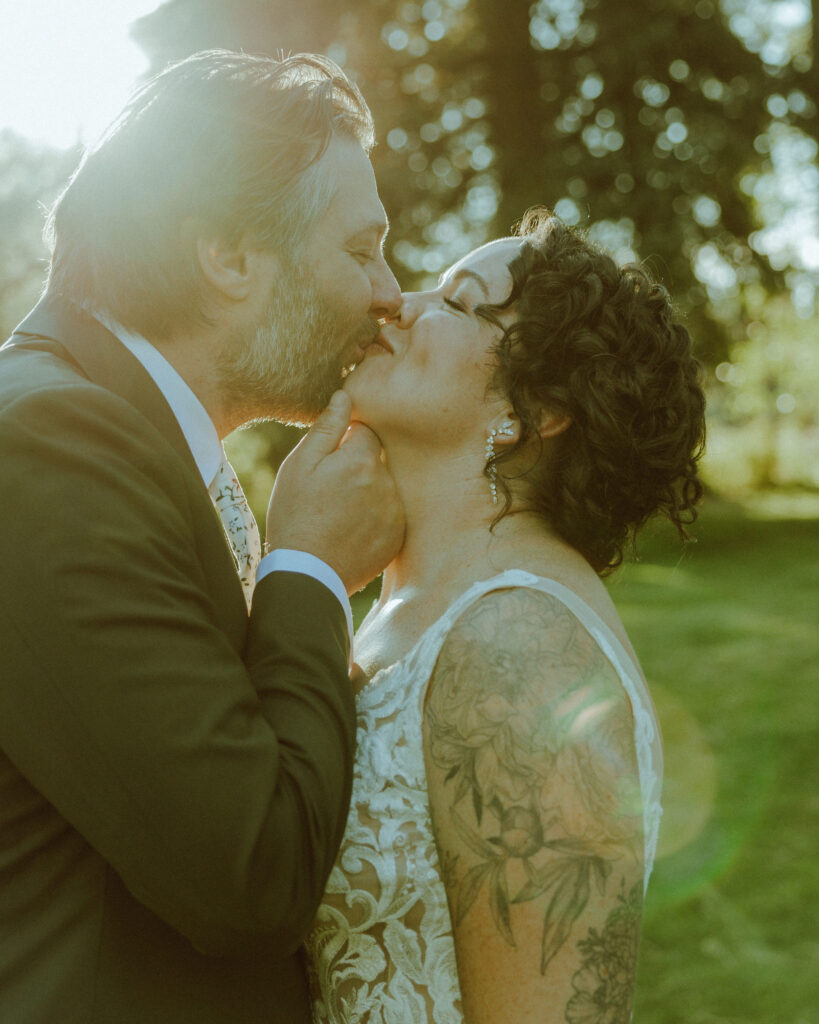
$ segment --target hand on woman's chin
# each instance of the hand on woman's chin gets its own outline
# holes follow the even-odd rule
[[[352,420],[363,420],[360,414],[363,405],[366,392],[366,388],[362,386],[362,381],[356,378],[359,372],[358,366],[344,378],[340,387],[350,396],[352,404]]]

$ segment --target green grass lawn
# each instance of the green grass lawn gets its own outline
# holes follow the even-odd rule
[[[819,653],[819,518],[798,518],[771,507],[751,508],[711,501],[696,526],[697,542],[682,555],[668,530],[652,532],[641,545],[641,561],[626,565],[609,585],[652,687],[665,736],[666,778],[660,853],[647,900],[634,1024],[807,1024],[819,1021],[819,860],[817,856],[817,668]]]
[[[670,526],[651,527],[640,544],[640,560],[623,566],[609,586],[643,664],[660,715],[665,741],[665,808],[658,859],[647,897],[634,1024],[814,1024],[819,1021],[819,883],[816,683],[819,672],[819,509],[773,501],[744,506],[709,500],[695,529],[697,541],[682,551]],[[359,621],[377,592],[372,585],[354,601]]]

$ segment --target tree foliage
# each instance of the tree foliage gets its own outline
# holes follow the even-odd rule
[[[0,132],[0,339],[5,339],[39,295],[46,273],[46,251],[42,240],[43,218],[42,207],[53,199],[78,159],[76,151],[64,152],[33,145],[9,130]]]
[[[133,35],[151,57],[152,71],[202,48],[225,47],[270,54],[311,50],[328,53],[356,78],[374,111],[380,143],[373,156],[384,202],[393,221],[390,254],[405,285],[421,285],[474,245],[508,230],[529,205],[542,202],[571,222],[581,223],[621,258],[644,258],[677,298],[707,359],[721,358],[742,333],[744,286],[781,290],[788,265],[772,265],[761,239],[759,193],[772,170],[771,148],[788,131],[807,139],[806,161],[816,160],[818,73],[810,58],[812,20],[793,16],[799,2],[789,4],[789,21],[779,0],[633,0],[627,5],[591,0],[425,0],[350,0],[342,6],[328,0],[233,0],[171,0],[137,23]]]

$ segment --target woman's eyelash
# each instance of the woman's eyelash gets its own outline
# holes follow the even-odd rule
[[[460,303],[455,300],[445,297],[444,296],[443,302],[447,305],[457,311],[462,312],[466,312],[466,308]]]

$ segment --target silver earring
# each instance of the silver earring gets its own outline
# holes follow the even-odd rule
[[[514,428],[511,421],[506,420],[501,424],[499,428],[492,428],[489,433],[486,441],[485,450],[485,458],[487,462],[494,458],[495,452],[495,440],[496,436],[509,437],[514,435]],[[497,483],[497,468],[493,461],[489,464],[488,475],[493,504],[498,504]]]

